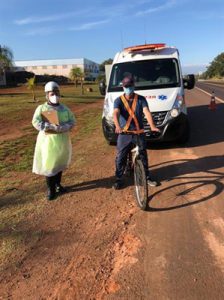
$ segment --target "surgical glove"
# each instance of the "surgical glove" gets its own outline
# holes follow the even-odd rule
[[[50,131],[58,132],[58,126],[57,125],[46,122],[45,124],[45,128],[44,131],[47,131],[45,132]]]
[[[58,131],[57,132],[61,133],[69,131],[74,125],[73,123],[64,123],[66,124],[58,125]]]
[[[50,128],[49,127],[50,123],[46,122],[43,122],[43,130],[46,131]]]

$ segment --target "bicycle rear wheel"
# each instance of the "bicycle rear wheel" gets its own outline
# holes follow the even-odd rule
[[[142,210],[145,210],[147,206],[148,196],[148,189],[146,176],[143,164],[140,158],[137,158],[134,163],[134,176],[135,192],[135,196],[137,204]]]

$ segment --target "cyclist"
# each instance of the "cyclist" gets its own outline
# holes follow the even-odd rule
[[[146,144],[144,135],[143,122],[143,114],[144,114],[149,124],[152,131],[158,132],[160,131],[155,125],[153,121],[151,113],[150,113],[146,99],[142,96],[135,93],[134,90],[134,80],[132,76],[126,76],[122,81],[123,91],[124,89],[124,94],[117,98],[114,103],[114,115],[113,113],[115,127],[115,131],[118,135],[117,144],[117,154],[115,162],[116,166],[116,170],[115,174],[116,178],[114,185],[114,188],[117,189],[121,188],[122,184],[122,178],[125,168],[127,160],[127,156],[133,145],[137,143],[137,134],[138,136],[138,142],[140,153],[140,157],[143,163],[146,174],[148,184],[151,186],[157,186],[157,182],[153,180],[150,177],[148,169],[148,160],[146,148]]]

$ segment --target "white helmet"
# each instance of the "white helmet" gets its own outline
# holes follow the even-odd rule
[[[56,82],[52,81],[49,82],[45,84],[45,90],[44,88],[45,92],[45,93],[50,92],[56,89],[57,90],[59,90],[59,86]]]

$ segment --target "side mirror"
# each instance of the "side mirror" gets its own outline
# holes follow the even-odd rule
[[[190,89],[189,90],[194,88],[195,84],[195,78],[194,74],[188,74],[184,79],[183,77],[184,88]]]
[[[106,93],[106,85],[104,81],[101,81],[99,84],[99,88],[100,94],[104,96]]]

